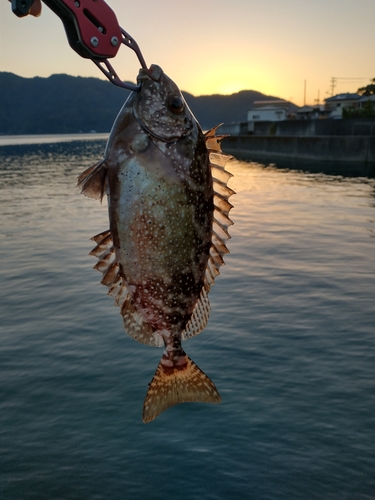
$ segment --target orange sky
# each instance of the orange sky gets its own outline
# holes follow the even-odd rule
[[[306,79],[306,102],[312,104],[320,96],[320,101],[329,96],[331,76],[339,77],[335,92],[354,91],[375,76],[375,58],[373,54],[375,45],[375,0],[358,0],[354,2],[347,0],[285,0],[281,2],[277,0],[191,0],[187,2],[145,0],[131,3],[123,0],[108,0],[122,27],[136,39],[148,64],[157,63],[183,89],[195,95],[218,93],[231,93],[246,89],[251,89],[287,99],[301,106],[304,100],[304,83]],[[82,59],[69,47],[61,21],[44,5],[42,17],[19,19],[11,13],[10,4],[4,0],[0,4],[0,70],[12,72],[24,77],[43,76],[58,73],[104,78],[92,61]],[[124,46],[112,62],[123,80],[135,80],[139,67],[135,55]]]

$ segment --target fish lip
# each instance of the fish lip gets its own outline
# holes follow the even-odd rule
[[[138,77],[137,78],[137,82],[140,83],[145,80],[149,80],[150,79],[156,82],[160,82],[162,77],[164,73],[161,67],[157,65],[153,64],[148,68],[141,68],[139,71]]]

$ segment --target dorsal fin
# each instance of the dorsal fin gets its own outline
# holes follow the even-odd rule
[[[224,169],[227,162],[232,156],[221,151],[221,141],[227,135],[216,135],[216,131],[220,125],[219,125],[206,132],[205,137],[212,172],[214,193],[214,217],[212,238],[209,261],[206,271],[205,287],[208,292],[213,283],[215,278],[219,274],[219,268],[224,264],[223,255],[230,252],[226,246],[226,242],[230,237],[228,229],[233,223],[229,216],[229,212],[233,206],[228,200],[235,192],[226,185],[233,174]]]
[[[228,215],[232,206],[227,199],[235,192],[226,185],[233,175],[225,169],[225,165],[232,156],[222,152],[220,142],[226,135],[216,136],[216,130],[220,125],[206,132],[205,137],[213,179],[214,197],[214,218],[209,260],[207,265],[204,286],[197,302],[195,306],[191,317],[185,329],[182,333],[182,340],[186,340],[200,333],[205,327],[208,321],[210,310],[210,303],[207,295],[216,277],[220,274],[219,269],[224,263],[223,256],[229,252],[226,246],[226,242],[230,237],[228,230],[229,226],[233,224]]]
[[[115,305],[120,307],[124,325],[126,332],[136,340],[141,343],[159,347],[163,345],[161,337],[156,333],[152,329],[145,321],[134,305],[124,279],[120,272],[113,244],[112,233],[108,230],[93,237],[92,240],[96,242],[96,246],[90,253],[90,255],[97,257],[98,261],[94,267],[104,275],[100,283],[108,287],[108,295],[112,296],[115,300]]]
[[[200,333],[204,329],[207,324],[209,316],[210,310],[210,305],[206,289],[203,287],[199,298],[197,302],[194,307],[192,315],[189,321],[181,335],[182,340],[186,340]]]

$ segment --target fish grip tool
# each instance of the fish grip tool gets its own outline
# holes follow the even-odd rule
[[[122,81],[108,59],[115,57],[121,45],[123,44],[135,51],[142,68],[147,68],[144,58],[137,43],[124,29],[120,27],[114,12],[104,0],[42,0],[61,20],[65,29],[69,44],[74,51],[84,58],[91,59],[111,82],[116,85],[132,91],[139,91],[141,86]],[[19,18],[27,15],[33,0],[12,0],[12,10]]]

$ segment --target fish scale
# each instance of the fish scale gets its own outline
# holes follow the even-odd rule
[[[148,423],[169,407],[179,403],[196,401],[218,403],[221,399],[213,382],[185,353],[181,342],[201,332],[206,326],[210,310],[208,292],[224,262],[223,257],[228,252],[226,241],[230,238],[228,228],[232,223],[228,215],[232,206],[227,199],[234,193],[226,184],[232,175],[224,169],[230,156],[221,151],[220,142],[223,136],[216,136],[217,127],[204,134],[176,85],[158,66],[153,65],[148,69],[141,69],[138,76],[140,91],[131,94],[117,117],[108,140],[103,160],[81,174],[78,182],[83,194],[101,200],[107,193],[110,229],[93,237],[96,246],[90,254],[98,258],[95,268],[104,274],[101,283],[106,285],[120,308],[125,330],[128,334],[141,343],[164,347],[163,355],[148,389],[143,408],[143,420]]]

